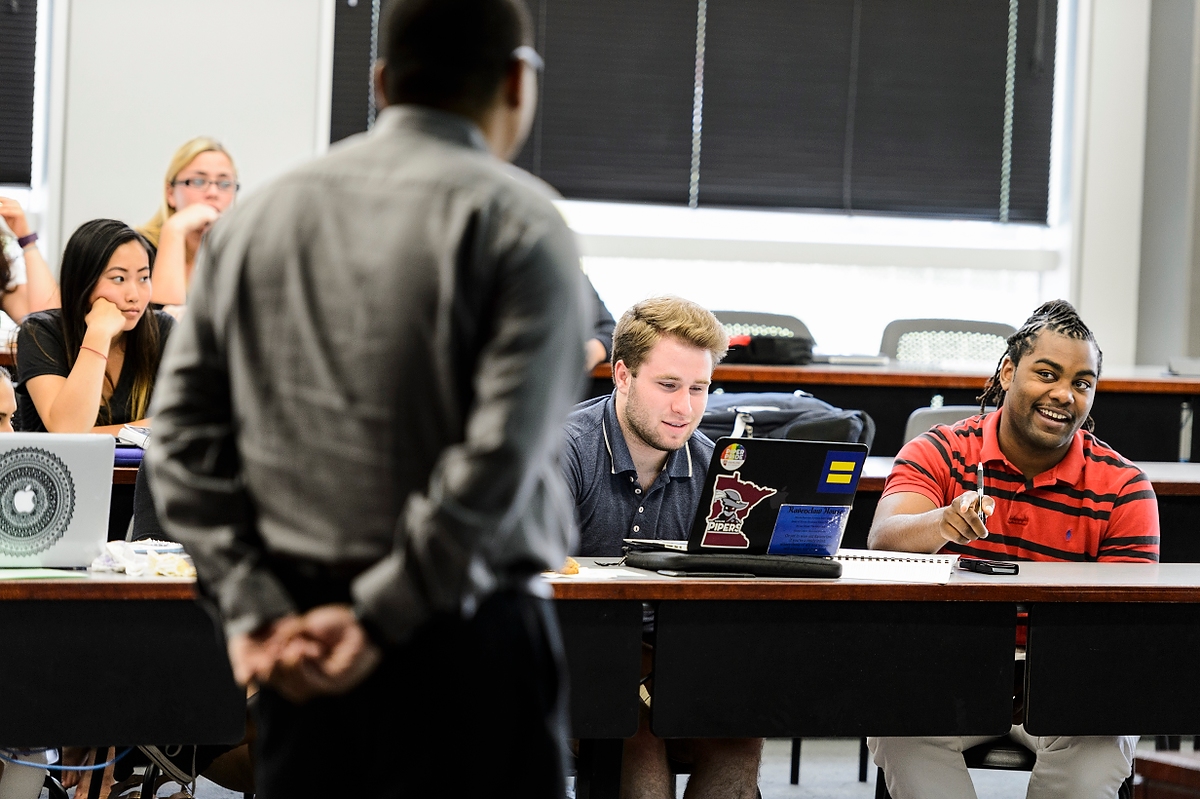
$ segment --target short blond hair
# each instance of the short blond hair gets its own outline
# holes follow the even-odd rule
[[[232,157],[220,142],[211,137],[201,136],[188,141],[175,152],[168,166],[161,195],[159,209],[151,219],[136,231],[141,234],[157,248],[163,224],[177,211],[167,202],[167,197],[178,175],[198,156],[206,152],[219,152],[227,156],[236,176],[237,170]]]
[[[613,335],[612,364],[622,361],[634,376],[653,348],[663,336],[672,337],[685,344],[707,350],[711,353],[714,367],[725,356],[728,346],[728,336],[723,326],[712,312],[693,302],[676,296],[664,296],[647,299],[634,305],[625,312],[617,323]]]

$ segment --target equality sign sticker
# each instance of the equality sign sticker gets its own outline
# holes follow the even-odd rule
[[[783,504],[780,509],[768,547],[768,554],[831,556],[837,551],[847,524],[850,507],[842,505],[829,506],[821,505],[797,505]]]
[[[818,485],[817,492],[822,493],[854,494],[866,455],[860,451],[834,451],[828,452]]]

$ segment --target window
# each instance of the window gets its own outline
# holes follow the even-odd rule
[[[517,163],[557,187],[567,198],[720,207],[800,208],[1043,223],[1047,222],[1057,0],[639,0],[528,0],[545,66],[538,119]],[[338,5],[338,54],[350,14],[353,9]],[[358,113],[358,130],[365,129],[365,114]]]

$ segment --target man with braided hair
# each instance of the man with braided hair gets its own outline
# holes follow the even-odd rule
[[[1008,341],[1008,348],[981,397],[981,414],[949,426],[937,426],[905,445],[897,456],[876,512],[868,540],[872,549],[949,553],[1000,560],[1157,562],[1159,529],[1156,498],[1146,475],[1093,435],[1090,414],[1103,358],[1091,332],[1070,304],[1061,300],[1043,304]],[[1114,797],[1131,770],[1137,737],[1110,736],[1034,737],[1017,724],[1009,736],[1038,754],[1027,792],[1028,799],[1090,799]],[[869,738],[867,741],[895,799],[962,799],[976,796],[961,753],[990,737]],[[976,489],[977,465],[983,464],[986,497],[981,502]],[[999,406],[993,413],[982,413],[987,403]]]

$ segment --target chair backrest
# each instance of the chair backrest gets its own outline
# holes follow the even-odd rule
[[[938,407],[925,407],[914,410],[907,420],[904,437],[904,444],[935,426],[945,424],[952,424],[980,413],[979,406],[975,405],[951,405]],[[989,412],[995,409],[988,407]]]
[[[812,335],[804,323],[794,316],[770,313],[737,311],[713,311],[714,314],[726,329],[729,335],[758,335],[788,337],[805,337],[812,341]]]
[[[884,330],[879,352],[897,362],[937,364],[944,363],[971,365],[994,366],[1006,350],[1007,339],[1016,329],[1004,323],[945,319],[901,319],[890,322]]]

